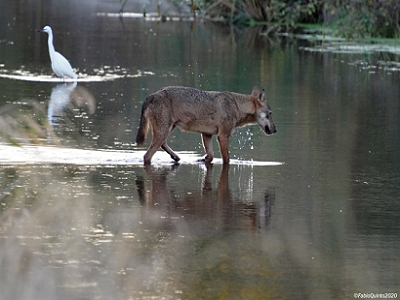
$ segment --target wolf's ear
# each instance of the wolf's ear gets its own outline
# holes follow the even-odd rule
[[[259,105],[264,105],[266,101],[265,96],[265,89],[262,89],[260,92],[258,88],[257,87],[258,92],[256,95],[254,92],[256,88],[254,88],[253,91],[253,96],[255,96],[256,97],[258,102],[261,104]]]
[[[259,93],[259,101],[264,102],[266,101],[265,96],[265,89],[261,89],[263,90]]]
[[[258,98],[260,94],[260,91],[258,87],[256,86],[255,86],[252,91],[252,95]]]

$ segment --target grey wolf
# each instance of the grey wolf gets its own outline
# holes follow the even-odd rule
[[[232,92],[203,91],[195,88],[176,86],[172,86],[163,88],[147,97],[142,106],[140,124],[136,139],[137,146],[143,144],[150,124],[152,129],[152,141],[144,157],[144,164],[150,164],[153,156],[160,147],[166,151],[176,163],[180,160],[167,143],[167,139],[170,133],[177,127],[184,131],[200,133],[206,154],[202,161],[210,164],[214,157],[212,145],[212,136],[216,134],[224,165],[229,163],[229,149],[228,140],[235,128],[257,123],[267,136],[277,132],[272,117],[272,112],[265,98],[265,90],[254,87],[250,95],[241,94]]]

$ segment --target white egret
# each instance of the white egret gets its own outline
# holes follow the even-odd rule
[[[69,62],[63,55],[56,51],[55,50],[53,43],[53,34],[52,30],[50,26],[46,26],[42,29],[38,31],[41,32],[46,32],[48,35],[48,45],[51,62],[52,69],[57,76],[61,78],[69,77],[74,79],[78,78],[77,77],[72,68]]]

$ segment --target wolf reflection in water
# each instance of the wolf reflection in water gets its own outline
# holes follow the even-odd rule
[[[270,189],[266,189],[262,199],[253,199],[244,201],[233,195],[229,187],[229,164],[223,164],[221,168],[217,189],[213,191],[213,176],[214,166],[211,164],[206,164],[206,171],[203,179],[201,191],[196,191],[184,194],[182,197],[176,194],[175,187],[168,185],[168,179],[179,167],[179,165],[174,165],[169,169],[155,169],[148,165],[145,166],[146,175],[150,180],[151,187],[148,192],[145,185],[146,179],[139,175],[136,180],[136,185],[141,205],[152,208],[157,207],[157,211],[162,214],[165,213],[172,215],[182,216],[188,219],[196,219],[204,217],[216,220],[221,219],[224,228],[261,228],[267,226],[270,222],[271,214],[271,210],[275,197],[274,191]]]

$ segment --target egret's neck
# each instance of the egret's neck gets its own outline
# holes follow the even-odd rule
[[[54,52],[55,54],[55,49],[53,43],[53,36],[52,32],[49,32],[48,35],[48,45],[50,57],[53,57]]]

